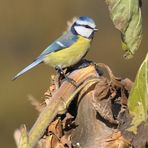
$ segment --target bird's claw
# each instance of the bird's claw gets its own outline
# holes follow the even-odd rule
[[[62,66],[58,66],[54,68],[56,69],[56,70],[58,74],[59,74],[65,78],[66,80],[74,86],[77,87],[76,82],[76,81],[71,78],[70,78],[66,75],[64,71],[61,67]]]

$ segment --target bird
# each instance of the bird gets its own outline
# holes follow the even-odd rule
[[[62,71],[64,69],[72,66],[76,64],[84,58],[88,51],[91,45],[94,35],[97,30],[95,21],[90,17],[88,16],[79,16],[81,17],[76,17],[71,24],[63,34],[46,48],[33,62],[18,73],[11,79],[14,80],[16,79],[23,74],[34,67],[40,64],[40,63],[44,63],[54,68]]]

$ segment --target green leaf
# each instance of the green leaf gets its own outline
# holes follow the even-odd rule
[[[135,135],[137,131],[137,127],[143,122],[144,122],[148,123],[148,53],[145,59],[141,65],[138,71],[135,82],[134,83],[129,97],[128,102],[129,112],[132,117],[131,127],[127,129],[127,130],[135,133]]]
[[[115,26],[121,33],[122,47],[125,52],[124,57],[128,59],[132,57],[133,57],[134,54],[136,50],[138,50],[139,47],[141,42],[142,36],[142,24],[141,11],[140,6],[139,6],[141,1],[137,0],[105,0],[108,6],[110,12],[111,18]]]

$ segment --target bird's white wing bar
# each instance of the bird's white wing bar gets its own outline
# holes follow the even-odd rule
[[[59,41],[55,42],[62,47],[65,48],[66,46],[62,43]]]

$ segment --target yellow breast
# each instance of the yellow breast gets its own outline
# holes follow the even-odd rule
[[[45,63],[53,67],[58,66],[56,65],[60,65],[63,68],[71,66],[75,64],[80,61],[83,56],[84,58],[84,56],[87,52],[90,46],[90,44],[91,40],[83,37],[81,36],[79,36],[79,38],[76,43],[75,43],[68,48],[65,48],[61,50],[51,53],[48,55],[47,56],[44,60]]]

